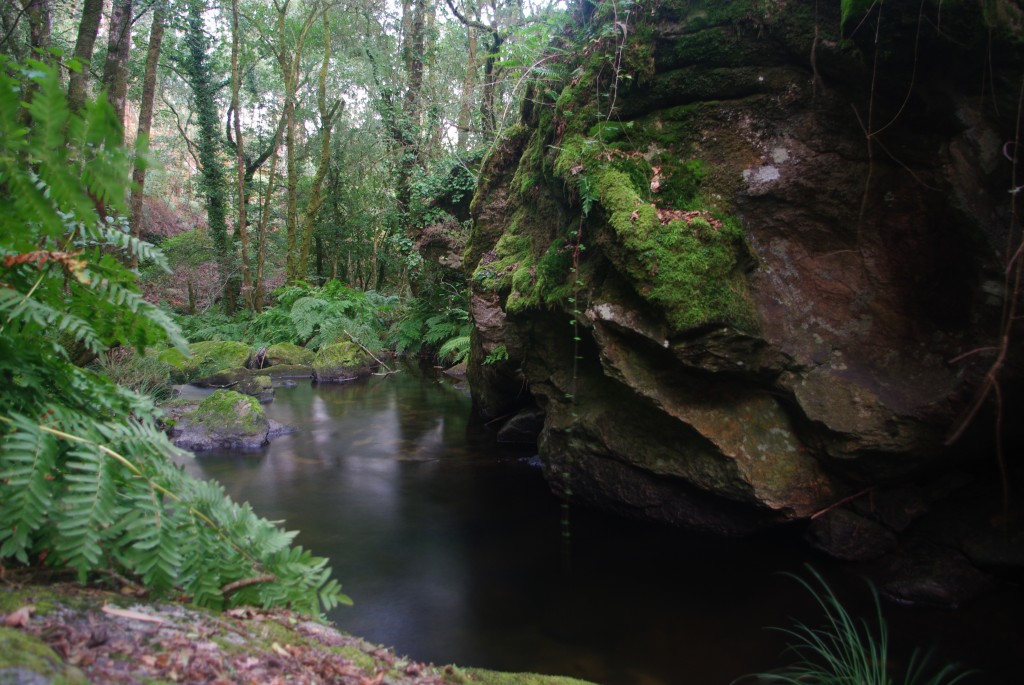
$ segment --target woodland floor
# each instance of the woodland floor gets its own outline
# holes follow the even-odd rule
[[[123,593],[65,583],[40,584],[37,579],[22,579],[8,572],[0,585],[0,683],[48,684],[99,683],[124,684],[161,683],[258,684],[263,685],[328,683],[346,685],[588,685],[582,681],[559,677],[503,673],[421,663],[397,656],[395,652],[285,610],[233,609],[219,613],[175,603],[154,602]]]

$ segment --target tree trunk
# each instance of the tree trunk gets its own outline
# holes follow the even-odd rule
[[[466,65],[466,69],[457,121],[457,147],[461,150],[466,150],[469,137],[469,132],[472,122],[472,110],[476,87],[477,57],[477,28],[467,25],[468,51]]]
[[[203,0],[188,0],[185,39],[187,50],[185,65],[186,76],[192,91],[193,109],[196,113],[199,137],[198,144],[201,169],[201,188],[206,198],[207,222],[216,252],[220,279],[225,286],[225,309],[229,315],[234,313],[236,305],[233,289],[227,286],[232,275],[234,262],[232,249],[227,237],[225,202],[226,187],[219,157],[220,146],[218,117],[215,100],[217,89],[212,82],[207,54],[208,42],[204,29]]]
[[[233,117],[233,123],[236,151],[237,211],[236,234],[240,242],[242,266],[242,277],[241,292],[252,307],[252,290],[249,257],[247,207],[248,199],[246,189],[247,169],[240,118],[240,76],[239,66],[240,36],[238,6],[237,0],[232,0],[231,7],[232,33],[231,78],[232,85],[231,110]]]
[[[148,148],[154,109],[159,57],[163,40],[165,12],[161,7],[156,7],[154,11],[146,60],[135,150],[135,162],[132,174],[134,188],[131,195],[130,212],[130,223],[132,235],[136,238],[140,238],[141,232],[146,175],[146,155]],[[134,270],[138,265],[138,256],[132,252],[130,265]]]
[[[49,0],[22,0],[22,7],[29,19],[30,47],[36,50],[47,50],[51,45],[51,13]],[[49,60],[49,56],[36,56],[37,59]]]
[[[298,185],[297,136],[295,116],[295,101],[298,85],[302,50],[309,30],[317,15],[317,6],[311,8],[293,50],[288,47],[286,40],[289,33],[286,29],[286,17],[288,4],[287,0],[278,8],[278,58],[285,89],[284,114],[285,118],[286,174],[286,236],[287,240],[286,275],[289,282],[300,280],[299,271],[305,272],[305,264],[300,264],[301,238],[298,223],[297,197]]]
[[[316,272],[319,286],[325,282],[324,273],[324,265],[323,242],[321,236],[317,235],[314,238],[314,246],[315,256]]]
[[[484,71],[482,87],[481,110],[481,133],[485,140],[491,140],[496,130],[496,93],[497,85],[496,64],[499,51],[504,41],[504,37],[497,31],[492,31],[490,43],[487,47],[487,56],[484,61]]]
[[[82,68],[78,71],[71,70],[69,79],[68,96],[69,107],[74,111],[78,111],[84,104],[86,97],[86,91],[89,75],[90,63],[92,59],[98,30],[102,17],[104,0],[85,0],[73,55]]]
[[[270,159],[270,174],[267,184],[266,192],[263,199],[257,234],[257,244],[256,267],[253,301],[253,310],[257,312],[262,310],[264,303],[264,272],[266,252],[266,239],[269,222],[270,208],[276,181],[279,145],[275,145]]]
[[[301,239],[296,275],[300,279],[305,277],[308,263],[311,240],[314,229],[316,217],[323,203],[323,185],[330,166],[330,156],[331,134],[335,118],[344,105],[343,101],[338,100],[329,106],[327,102],[327,79],[331,54],[330,29],[329,16],[325,7],[322,17],[324,32],[324,53],[318,80],[318,109],[321,121],[320,156],[303,219]]]
[[[107,93],[107,97],[123,127],[125,113],[128,82],[128,61],[130,50],[133,7],[133,0],[114,0],[111,13],[108,42],[108,51],[103,71],[102,81]]]

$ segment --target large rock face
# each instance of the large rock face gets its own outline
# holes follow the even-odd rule
[[[470,378],[477,407],[487,417],[500,417],[533,402],[547,413],[539,445],[552,486],[609,509],[734,534],[776,521],[804,518],[867,486],[906,478],[949,456],[945,444],[992,359],[967,353],[996,343],[1011,214],[1013,164],[1002,143],[1013,139],[1024,11],[1008,1],[987,17],[972,3],[914,6],[885,7],[885,15],[852,16],[841,34],[838,2],[813,3],[783,0],[763,3],[670,0],[637,4],[627,26],[598,32],[623,17],[588,15],[592,39],[560,64],[564,80],[533,91],[519,124],[488,158],[473,207],[474,227],[464,262],[472,278],[472,312],[476,326]],[[503,345],[509,360],[484,366],[481,360]],[[956,42],[935,30],[956,25]]]

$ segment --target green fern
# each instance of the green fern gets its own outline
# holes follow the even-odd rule
[[[96,571],[112,571],[139,579],[155,592],[185,594],[201,605],[217,607],[246,601],[316,614],[323,608],[350,601],[331,578],[327,561],[291,545],[294,536],[230,500],[217,483],[197,481],[174,464],[171,457],[182,456],[155,425],[153,400],[119,386],[102,374],[73,365],[57,336],[66,336],[99,354],[116,344],[142,348],[161,341],[185,348],[185,340],[170,317],[140,296],[134,276],[119,259],[131,254],[161,264],[157,250],[124,234],[121,226],[98,216],[95,199],[119,211],[128,167],[116,133],[118,124],[105,101],[89,104],[81,116],[69,112],[55,70],[35,62],[27,70],[0,59],[0,198],[6,209],[0,216],[0,562],[39,562],[75,569],[83,581]],[[269,579],[232,595],[230,583],[251,578]],[[30,80],[36,87],[27,105],[19,100]],[[21,126],[26,109],[34,126]]]
[[[460,363],[466,360],[469,354],[471,339],[469,335],[450,338],[438,351],[438,356],[442,359],[454,364]]]

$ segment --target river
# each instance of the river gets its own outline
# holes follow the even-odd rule
[[[249,501],[258,514],[300,531],[298,542],[331,560],[337,577],[356,604],[329,614],[338,627],[421,661],[576,676],[607,685],[726,685],[743,675],[781,665],[786,638],[768,626],[790,626],[792,617],[814,623],[820,615],[806,592],[780,572],[803,573],[808,562],[821,571],[853,607],[866,606],[869,594],[851,566],[839,565],[807,549],[795,529],[776,531],[741,541],[713,539],[653,525],[621,520],[579,507],[570,507],[571,534],[567,542],[561,535],[559,502],[549,493],[533,455],[497,448],[484,428],[470,421],[470,399],[453,384],[406,372],[350,384],[282,386],[267,411],[269,417],[298,429],[256,452],[207,452],[187,467],[199,476],[217,478],[236,501]],[[969,682],[1010,685],[1021,651],[1024,604],[1018,592],[998,594],[959,612],[913,610],[886,605],[898,651],[907,644],[936,645],[941,656],[987,669],[987,674]]]

